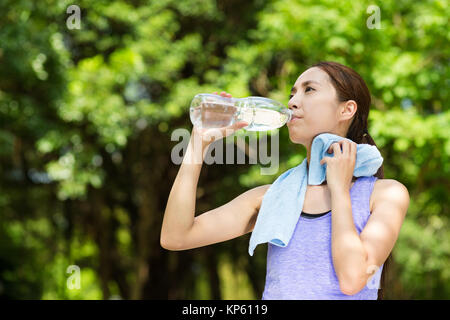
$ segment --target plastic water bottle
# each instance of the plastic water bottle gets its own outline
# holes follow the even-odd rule
[[[264,131],[279,128],[287,123],[292,118],[292,111],[279,102],[271,99],[262,97],[230,98],[212,94],[197,94],[193,99],[190,106],[190,118],[193,125],[202,128],[218,128],[230,126],[236,122],[244,121],[250,124],[244,128],[249,131]]]

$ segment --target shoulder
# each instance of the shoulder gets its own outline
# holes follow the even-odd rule
[[[266,191],[270,188],[271,184],[267,184],[265,185],[261,185],[248,190],[244,193],[250,194],[255,196],[259,196],[264,195]]]
[[[374,184],[374,187],[373,192],[380,193],[388,193],[392,192],[396,193],[400,193],[404,196],[408,196],[409,198],[409,193],[407,188],[400,182],[396,180],[392,179],[377,179]]]
[[[248,223],[247,232],[252,232],[255,225],[256,221],[263,198],[268,189],[270,188],[271,184],[267,184],[265,185],[257,186],[245,192],[240,196],[247,200],[251,207],[251,210],[249,210],[250,215],[248,219]]]
[[[259,209],[260,206],[263,198],[267,190],[270,188],[271,184],[267,184],[265,185],[261,185],[248,190],[239,196],[246,199],[247,199],[252,202],[255,209]]]
[[[378,205],[380,205],[380,203],[389,202],[395,203],[402,207],[407,208],[409,205],[410,198],[408,190],[405,185],[398,181],[393,179],[377,179],[374,184],[374,185],[371,197],[371,212]]]
[[[253,191],[255,195],[255,199],[257,203],[257,204],[258,209],[262,201],[262,199],[267,191],[271,186],[271,184],[267,184],[265,185],[264,185],[254,188]]]

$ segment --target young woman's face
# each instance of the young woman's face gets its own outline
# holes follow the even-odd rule
[[[312,67],[300,75],[293,86],[288,106],[294,113],[292,120],[287,123],[290,138],[293,143],[306,145],[312,141],[314,137],[321,133],[331,133],[341,135],[343,127],[341,109],[341,105],[337,97],[337,93],[331,82],[331,80],[326,72],[317,67]],[[296,119],[295,116],[301,117]]]

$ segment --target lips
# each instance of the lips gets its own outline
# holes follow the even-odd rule
[[[294,122],[298,120],[304,118],[299,116],[293,115],[289,122],[289,123]]]

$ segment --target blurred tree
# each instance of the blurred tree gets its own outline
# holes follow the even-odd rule
[[[66,25],[68,1],[2,1],[0,5],[0,209],[0,269],[0,296],[9,298],[154,299],[212,298],[217,299],[261,298],[265,275],[265,250],[259,248],[251,258],[247,253],[249,235],[224,243],[182,252],[170,252],[160,248],[159,239],[164,208],[179,167],[171,162],[171,132],[178,128],[192,129],[188,113],[189,102],[196,93],[226,90],[235,96],[264,95],[286,103],[290,89],[300,73],[318,60],[334,60],[353,67],[367,82],[374,98],[369,129],[384,157],[385,177],[399,180],[408,187],[411,197],[410,209],[394,252],[395,262],[386,298],[441,298],[449,296],[449,165],[450,143],[448,137],[450,114],[448,108],[449,58],[448,5],[445,1],[386,1],[380,4],[381,30],[366,27],[368,1],[305,1],[283,0],[239,2],[235,0],[81,1],[81,29],[69,30]],[[199,182],[197,214],[221,205],[253,186],[271,182],[278,176],[260,176],[260,165],[248,165],[204,165]],[[285,128],[280,130],[280,173],[300,162],[305,155],[305,150],[292,146]],[[81,290],[70,290],[66,285],[68,265],[78,265],[81,270]]]

